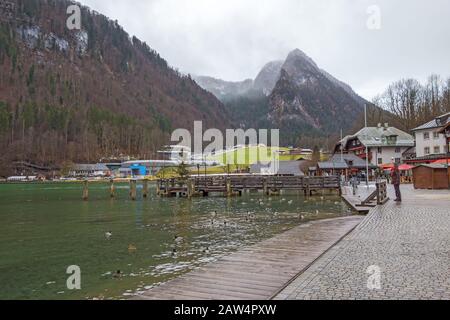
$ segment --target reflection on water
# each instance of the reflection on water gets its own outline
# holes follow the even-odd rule
[[[136,294],[243,247],[273,236],[309,220],[341,216],[350,214],[348,208],[337,196],[315,197],[307,199],[295,193],[274,197],[267,197],[257,193],[246,194],[242,197],[234,198],[213,197],[192,199],[158,198],[153,195],[148,200],[129,201],[127,185],[118,185],[116,200],[109,199],[108,185],[90,185],[90,200],[86,202],[81,201],[81,185],[71,184],[44,184],[40,185],[0,185],[0,285],[0,299],[72,299],[99,298],[112,299],[123,298]],[[81,269],[81,290],[71,291],[66,288],[66,268],[71,265],[78,265]]]

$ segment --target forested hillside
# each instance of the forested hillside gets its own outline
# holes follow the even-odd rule
[[[141,157],[155,156],[160,145],[167,144],[170,132],[175,128],[191,128],[194,120],[203,120],[207,126],[223,128],[228,125],[228,115],[222,104],[210,93],[199,87],[189,76],[181,75],[145,43],[134,37],[130,37],[117,22],[82,6],[82,30],[70,30],[66,27],[68,0],[9,0],[13,9],[2,9],[0,23],[0,147],[3,151],[0,156],[0,167],[6,172],[13,161],[28,161],[45,165],[60,164],[66,161],[83,162],[92,162],[104,157],[116,157],[122,155]]]

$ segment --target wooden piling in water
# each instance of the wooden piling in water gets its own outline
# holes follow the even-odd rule
[[[194,194],[194,183],[192,179],[189,179],[187,182],[187,196],[188,198],[192,198]]]
[[[265,195],[269,195],[268,185],[267,180],[268,179],[264,178],[263,183],[263,192]]]
[[[143,197],[146,198],[147,198],[149,193],[148,184],[148,179],[144,179],[143,182]]]
[[[130,180],[130,197],[132,201],[136,200],[137,196],[136,186],[137,182],[136,180]]]
[[[115,198],[115,190],[114,181],[112,178],[110,181],[110,196],[111,198]]]
[[[228,178],[226,180],[226,193],[227,197],[233,196],[232,195],[232,193],[231,180],[232,179]]]
[[[87,201],[89,197],[89,193],[88,184],[89,184],[88,180],[84,180],[83,183],[83,200],[86,201]]]

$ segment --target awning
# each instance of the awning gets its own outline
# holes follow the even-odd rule
[[[380,169],[381,168],[385,170],[393,169],[395,166],[393,163],[389,163],[391,164],[386,164],[380,165]]]
[[[407,164],[402,164],[404,165],[400,165],[399,168],[400,171],[408,171],[413,169],[415,167]]]

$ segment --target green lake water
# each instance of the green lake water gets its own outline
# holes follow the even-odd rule
[[[215,197],[187,199],[167,198],[157,198],[153,186],[150,199],[133,201],[128,200],[128,185],[117,185],[117,199],[109,199],[109,188],[107,184],[90,184],[90,201],[81,201],[82,185],[73,183],[61,184],[43,184],[0,184],[0,299],[123,299],[219,258],[242,247],[254,244],[310,220],[342,216],[352,214],[338,196],[313,197],[308,199],[294,193],[269,198],[255,192],[232,198]],[[68,267],[74,265],[81,268],[81,290],[68,290],[66,284]],[[113,233],[109,239],[106,235],[107,231]],[[121,277],[115,276],[120,269]],[[217,214],[213,220],[215,210]]]

